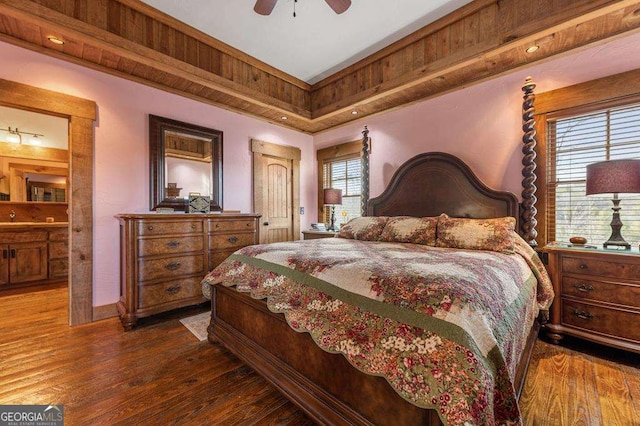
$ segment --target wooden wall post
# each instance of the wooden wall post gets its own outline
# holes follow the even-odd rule
[[[537,188],[534,183],[536,179],[535,171],[536,167],[535,161],[536,155],[535,151],[536,141],[535,137],[536,133],[535,128],[534,110],[535,95],[533,92],[536,86],[531,77],[527,77],[522,88],[524,93],[522,110],[523,110],[523,146],[522,150],[523,156],[522,163],[523,167],[522,172],[523,179],[522,184],[521,234],[524,239],[533,247],[537,246],[536,238],[537,234],[536,228],[537,222],[536,218],[537,210],[535,206],[537,200],[535,193]]]

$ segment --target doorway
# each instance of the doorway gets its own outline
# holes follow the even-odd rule
[[[89,323],[93,318],[92,294],[93,284],[92,274],[93,258],[93,202],[93,155],[94,123],[96,119],[96,105],[93,101],[6,80],[0,79],[0,105],[68,119],[68,136],[69,184],[68,211],[69,233],[69,273],[68,277],[69,299],[69,325]]]

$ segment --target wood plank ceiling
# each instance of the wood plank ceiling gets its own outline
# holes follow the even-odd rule
[[[382,112],[453,90],[547,58],[638,30],[640,26],[640,1],[584,0],[476,0],[384,49],[313,85],[308,84],[266,64],[136,0],[0,0],[0,40],[194,99],[312,134],[323,131],[366,116]],[[64,45],[56,45],[47,40],[51,35],[64,40]],[[540,47],[535,53],[527,53],[525,49],[534,44]]]

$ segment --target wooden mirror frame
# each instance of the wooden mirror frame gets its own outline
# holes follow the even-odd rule
[[[222,156],[223,132],[213,129],[149,114],[150,172],[150,210],[154,210],[158,207],[174,208],[179,211],[185,211],[188,203],[185,199],[171,199],[165,198],[165,188],[167,183],[165,179],[165,148],[164,131],[170,131],[183,133],[212,140],[212,197],[210,201],[210,211],[222,211]]]

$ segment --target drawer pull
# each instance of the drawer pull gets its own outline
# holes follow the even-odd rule
[[[192,224],[191,227],[192,229],[196,229],[196,224]]]
[[[11,249],[10,252],[11,258],[14,259],[16,258],[16,249]]]
[[[239,239],[235,236],[228,238],[227,242],[232,243],[232,244],[237,242],[238,240]]]
[[[590,313],[583,311],[574,310],[573,313],[576,317],[583,319],[588,320],[594,317],[594,315]]]
[[[220,224],[216,223],[215,226],[217,228],[221,227],[220,226]]]
[[[180,268],[181,264],[180,262],[171,262],[166,265],[166,268],[173,271],[174,270],[178,270],[176,269]]]
[[[150,225],[148,226],[148,230],[150,230],[150,231],[154,229],[154,227]]]
[[[574,287],[581,292],[589,292],[595,289],[594,288],[594,287],[590,285],[581,284],[578,284],[574,285]]]
[[[588,266],[585,264],[580,264],[579,267],[580,269],[585,270],[583,269],[588,269]]]
[[[177,285],[179,286],[175,286],[169,287],[166,289],[166,292],[173,295],[180,291],[181,287],[181,286]]]
[[[169,248],[175,248],[179,246],[180,244],[180,242],[178,241],[173,241],[166,243],[166,245]]]

